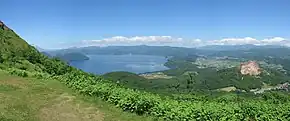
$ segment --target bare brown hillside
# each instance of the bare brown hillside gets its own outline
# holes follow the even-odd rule
[[[249,62],[241,63],[240,68],[240,73],[243,75],[248,75],[255,76],[260,74],[261,73],[261,69],[259,65],[256,61],[247,61]]]

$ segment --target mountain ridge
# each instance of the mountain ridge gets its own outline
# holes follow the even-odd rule
[[[210,45],[201,47],[191,48],[183,47],[163,46],[150,46],[146,45],[122,46],[108,46],[104,47],[96,46],[78,47],[74,47],[62,49],[54,50],[48,50],[45,52],[53,54],[60,53],[75,52],[79,52],[87,54],[114,54],[118,55],[123,54],[137,54],[154,55],[158,55],[171,56],[175,53],[179,52],[179,53],[187,55],[190,54],[196,54],[200,52],[203,53],[209,51],[207,52],[222,51],[239,51],[241,50],[246,51],[256,49],[290,49],[289,47],[282,46],[276,45],[259,45],[259,46],[251,44],[246,44],[248,45]],[[168,54],[162,54],[158,51],[165,51],[163,52]],[[174,54],[177,55],[179,54]]]

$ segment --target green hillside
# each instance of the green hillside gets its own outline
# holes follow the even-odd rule
[[[114,107],[114,105],[104,102],[98,98],[91,97],[89,96],[81,95],[73,91],[58,81],[51,79],[24,78],[16,76],[11,76],[6,72],[0,71],[0,113],[0,121],[118,121],[150,121],[154,120],[150,117],[138,116],[135,114],[124,112],[120,109]]]
[[[163,94],[167,95],[172,93],[173,92],[169,90],[168,85],[169,85],[173,82],[176,82],[168,79],[147,79],[143,77],[133,73],[127,72],[111,72],[103,75],[101,76],[104,77],[104,78],[110,80],[110,81],[118,84],[128,88],[151,92],[159,94]]]
[[[132,121],[141,120],[145,121],[154,120],[149,117],[142,116],[138,116],[134,114],[124,112],[120,109],[116,108],[112,105],[104,102],[99,98],[95,98],[85,95],[81,95],[64,86],[61,82],[53,78],[57,77],[73,71],[77,72],[78,70],[68,66],[66,63],[54,58],[49,58],[36,50],[33,46],[31,46],[16,34],[12,30],[5,26],[3,22],[1,22],[0,31],[0,49],[1,53],[0,70],[0,121],[79,121],[104,121],[111,120]]]
[[[18,35],[14,33],[14,31],[7,27],[4,23],[0,21],[0,46],[1,46],[0,50],[1,54],[0,58],[0,62],[2,62],[9,59],[13,59],[17,57],[27,57],[27,54],[24,52],[28,52],[32,51],[31,46],[27,45],[29,44],[27,43],[21,39]]]
[[[193,95],[192,93],[168,95],[161,95],[142,90],[129,88],[119,83],[113,79],[105,79],[99,76],[87,73],[69,66],[64,62],[58,59],[48,57],[40,53],[34,48],[28,44],[2,23],[0,31],[1,43],[1,69],[3,73],[0,76],[0,96],[1,100],[0,107],[0,120],[8,121],[15,120],[25,121],[30,120],[71,120],[73,115],[75,121],[82,120],[159,120],[182,121],[196,120],[201,121],[211,120],[212,121],[274,121],[285,121],[290,120],[290,97],[288,93],[284,92],[272,92],[256,95],[233,93],[228,93],[213,95],[213,93],[202,95]],[[111,103],[107,108],[97,110],[95,107],[104,107],[101,105],[109,105],[103,102]],[[186,84],[194,84],[194,77],[190,77]],[[133,74],[127,74],[134,79],[143,79]],[[102,112],[109,116],[107,118],[103,118]],[[121,81],[127,80],[133,82],[128,78],[123,78]],[[125,112],[118,112],[116,108]],[[184,87],[190,89],[191,85]],[[76,98],[84,96],[88,98]],[[102,100],[99,104],[97,99]],[[125,73],[121,73],[121,78],[123,74],[128,75]],[[73,90],[76,92],[69,92]],[[129,112],[134,114],[128,114]]]
[[[141,77],[136,74],[128,72],[109,72],[111,73],[104,74],[103,77],[121,84],[128,85],[130,87],[135,87],[135,84],[137,87],[140,83],[140,86],[142,82],[145,83],[147,83],[143,81],[148,81],[145,78]],[[136,85],[137,83],[138,85]]]

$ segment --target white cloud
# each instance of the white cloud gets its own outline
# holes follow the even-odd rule
[[[286,39],[284,38],[279,37],[275,37],[273,38],[260,40],[265,43],[280,43],[285,41],[286,43]]]
[[[140,36],[128,37],[120,36],[116,36],[114,37],[97,40],[83,40],[82,43],[85,46],[102,46],[119,45],[155,45],[163,45],[177,43],[181,42],[184,40],[181,38],[176,38],[169,36]]]
[[[84,40],[77,44],[77,46],[112,46],[133,45],[141,45],[162,46],[168,46],[195,47],[207,45],[242,45],[246,44],[261,45],[277,45],[290,46],[290,41],[284,38],[280,37],[267,38],[259,40],[255,38],[250,37],[240,38],[225,38],[218,40],[210,40],[192,39],[178,38],[170,36],[136,36],[130,37],[118,36],[114,36],[116,37],[107,38],[96,40]]]
[[[219,40],[208,41],[207,44],[208,45],[243,45],[247,44],[260,45],[289,45],[290,43],[287,39],[280,37],[267,38],[265,39],[259,40],[254,38],[248,37],[244,37],[246,38],[227,38]]]
[[[251,44],[258,44],[261,42],[258,40],[250,37],[246,37],[244,38],[227,38],[219,40],[217,40],[209,41],[208,44],[219,45],[236,45]]]

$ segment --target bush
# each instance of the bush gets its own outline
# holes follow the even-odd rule
[[[9,73],[12,75],[14,75],[22,77],[28,77],[28,73],[26,71],[22,70],[15,69],[11,69],[10,71],[9,69]]]
[[[139,114],[146,114],[161,118],[165,120],[209,120],[254,120],[261,121],[284,120],[288,120],[290,106],[289,102],[274,104],[270,102],[259,100],[244,100],[239,103],[236,103],[238,97],[235,95],[226,95],[215,100],[205,101],[190,101],[174,100],[167,97],[161,97],[157,95],[145,92],[124,88],[97,77],[93,76],[89,76],[81,72],[75,71],[64,75],[57,78],[72,88],[79,91],[84,94],[95,96],[99,97],[105,101],[109,102],[126,111],[133,112]]]
[[[50,78],[50,75],[45,73],[42,73],[36,72],[31,75],[31,76],[36,78],[39,79],[46,79]]]

